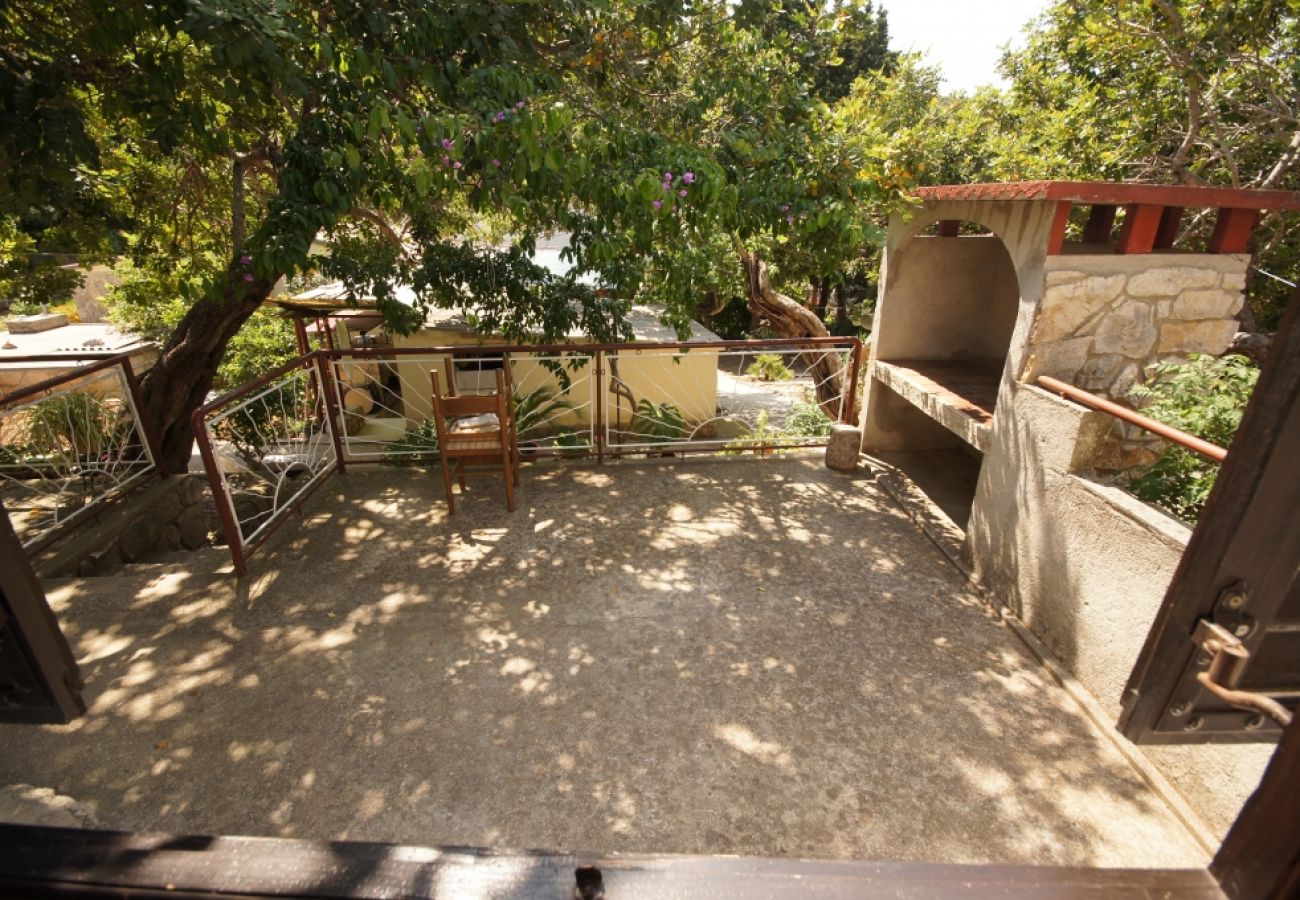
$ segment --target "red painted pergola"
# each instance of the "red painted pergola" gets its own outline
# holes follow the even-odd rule
[[[1062,252],[1065,230],[1073,206],[1091,207],[1083,237],[1084,244],[1107,244],[1118,208],[1125,207],[1125,215],[1114,251],[1121,254],[1139,254],[1172,248],[1185,208],[1218,210],[1214,231],[1205,250],[1210,253],[1247,253],[1249,240],[1263,210],[1300,211],[1300,192],[1255,190],[1199,186],[1063,181],[1030,181],[936,186],[918,188],[914,193],[924,201],[972,200],[977,201],[1053,201],[1057,204],[1048,246],[1049,256]],[[939,222],[940,236],[956,236],[958,222],[946,220]]]

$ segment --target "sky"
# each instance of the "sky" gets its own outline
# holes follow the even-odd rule
[[[922,51],[929,63],[941,66],[947,90],[970,90],[985,84],[1006,85],[995,70],[1003,45],[1011,40],[1016,47],[1023,44],[1022,31],[1025,24],[1048,7],[1048,0],[877,0],[876,6],[887,9],[891,49],[902,51]]]

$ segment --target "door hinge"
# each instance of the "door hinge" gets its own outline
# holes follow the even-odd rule
[[[1236,634],[1214,621],[1201,618],[1191,638],[1202,655],[1196,662],[1209,667],[1196,674],[1196,680],[1202,687],[1227,704],[1236,708],[1255,712],[1267,717],[1284,728],[1291,724],[1292,714],[1284,706],[1266,695],[1237,689],[1251,657],[1250,651]],[[1264,724],[1261,719],[1256,726]]]

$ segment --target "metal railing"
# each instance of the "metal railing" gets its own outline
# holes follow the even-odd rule
[[[394,348],[320,349],[304,355],[195,411],[192,423],[237,573],[246,574],[248,558],[329,476],[353,463],[431,463],[437,460],[436,428],[432,420],[432,371],[462,394],[495,390],[495,368],[508,367],[522,458],[593,458],[694,453],[763,453],[826,445],[833,422],[854,420],[862,359],[862,344],[855,338],[655,343],[449,346]]]
[[[333,472],[344,469],[343,456],[336,428],[337,417],[328,413],[338,408],[323,354],[316,352],[296,359],[239,388],[200,407],[193,413],[191,424],[208,475],[216,507],[237,573],[247,574],[247,558],[270,537],[286,518],[320,487]]]
[[[1039,376],[1036,381],[1041,387],[1093,409],[1104,412],[1120,420],[1136,426],[1221,464],[1227,455],[1227,450],[1217,445],[1143,415],[1133,410],[1049,376]]]
[[[445,383],[449,374],[461,393],[490,388],[490,369],[509,364],[521,446],[525,457],[607,457],[693,453],[767,452],[825,445],[833,422],[854,422],[863,346],[855,337],[739,341],[463,346],[326,350],[345,410],[342,441],[348,462],[428,461],[437,457],[430,414],[430,372],[436,369]]]
[[[98,360],[25,387],[0,398],[0,499],[27,553],[34,556],[158,473],[157,442],[149,425],[142,416],[138,383],[128,355],[99,356]],[[24,357],[5,361],[27,363],[49,361],[78,364],[66,357]]]

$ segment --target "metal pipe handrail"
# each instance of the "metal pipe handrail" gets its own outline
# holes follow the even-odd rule
[[[1226,458],[1228,450],[1178,429],[1150,418],[1114,402],[1048,376],[1038,376],[1037,383],[1042,387],[1085,406],[1101,411],[1141,428],[1214,461],[1221,462]]]
[[[19,389],[9,394],[0,396],[0,406],[5,406],[46,392],[63,384],[83,378],[88,375],[110,368],[121,362],[129,363],[131,353],[116,353],[106,357],[98,357],[96,362],[86,365],[78,365],[67,371],[36,383]],[[0,361],[7,362],[43,361],[41,357],[26,357],[22,358],[6,358]],[[59,358],[63,361],[72,362],[83,357],[65,357]]]
[[[543,354],[636,351],[711,349],[756,349],[763,347],[803,349],[820,347],[852,349],[862,343],[857,337],[810,337],[806,338],[782,338],[751,340],[729,340],[707,341],[597,343],[456,345],[417,347],[382,347],[342,348],[318,351],[336,357],[347,355],[355,357],[378,356],[446,355],[461,356],[510,353],[538,353]]]

